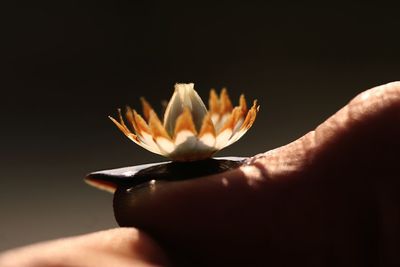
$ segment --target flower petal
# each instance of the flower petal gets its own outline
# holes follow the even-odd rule
[[[175,148],[175,146],[167,132],[156,114],[152,109],[149,116],[149,126],[151,130],[153,138],[158,146],[161,152],[165,153],[163,154],[169,155]]]
[[[209,114],[204,117],[201,132],[202,139],[199,139],[194,125],[192,116],[190,111],[188,107],[185,107],[184,111],[178,118],[176,124],[175,131],[175,135],[174,139],[176,148],[169,156],[171,159],[179,161],[190,161],[204,159],[209,157],[217,151],[214,147],[215,139],[215,132]],[[207,139],[210,145],[204,143]],[[211,136],[211,143],[210,140],[210,134]],[[214,132],[214,135],[211,134]]]
[[[231,111],[232,111],[233,107],[226,88],[222,88],[219,99],[219,109],[218,113],[213,113],[218,115],[213,115],[212,119],[214,123],[215,128],[217,132],[220,132],[222,128],[225,124],[228,119],[229,119]]]
[[[226,128],[226,129],[222,131],[217,135],[215,147],[219,150],[225,147],[226,147],[227,144],[232,135],[232,131],[233,132],[231,128]]]
[[[256,99],[253,103],[253,105],[249,111],[248,112],[245,119],[239,129],[235,131],[235,132],[230,139],[227,144],[227,146],[228,146],[239,140],[248,130],[253,124],[256,118],[257,113],[259,110],[259,106],[257,105],[257,101]]]
[[[152,107],[147,100],[143,97],[140,98],[140,99],[142,106],[144,118],[145,118],[148,123],[150,117],[150,113],[153,109]]]
[[[130,124],[130,125],[135,131],[137,133],[136,127],[137,128],[134,117],[133,111],[131,107],[127,106],[126,105],[126,109],[125,116],[126,118]]]
[[[220,114],[222,115],[230,113],[233,109],[233,107],[230,99],[226,88],[224,88],[221,90],[220,97]]]
[[[187,151],[192,154],[196,153],[195,149],[197,141],[197,134],[191,113],[188,107],[186,105],[182,114],[178,118],[176,122],[174,141],[175,141],[175,146],[181,150]]]
[[[197,138],[197,134],[191,113],[188,107],[186,105],[181,115],[177,118],[176,123],[174,134],[174,141],[176,148],[170,156],[177,160],[191,160],[187,158],[194,155],[198,152],[196,150]]]
[[[119,108],[118,110],[120,122],[117,121],[117,120],[110,116],[109,117],[118,128],[129,138],[136,143],[140,142],[139,141],[136,135],[129,130],[125,124],[121,114],[121,110]]]
[[[231,137],[233,132],[233,128],[235,124],[235,119],[237,111],[235,112],[233,112],[228,116],[223,125],[217,132],[218,132],[215,146],[217,149],[221,149],[225,147]],[[241,110],[236,108],[235,110]]]
[[[211,114],[211,118],[214,125],[216,125],[220,118],[220,102],[217,94],[214,88],[210,90],[209,101],[209,111]]]
[[[241,94],[240,97],[239,101],[239,105],[241,108],[244,114],[246,114],[248,110],[247,107],[246,99],[245,98],[244,94]]]
[[[211,117],[212,116],[209,112],[204,118],[203,120],[202,127],[198,136],[199,140],[205,145],[210,147],[214,147],[215,146],[216,138],[216,133]]]
[[[159,151],[154,149],[154,147],[147,145],[149,144],[144,143],[139,139],[137,135],[131,132],[130,131],[126,126],[124,122],[120,113],[120,108],[119,111],[120,122],[119,122],[112,117],[110,115],[109,117],[114,123],[130,140],[134,142],[138,145],[154,153],[161,154]]]
[[[163,124],[165,128],[170,135],[173,135],[177,118],[178,118],[183,111],[184,107],[188,107],[192,114],[194,124],[196,129],[200,129],[203,118],[207,114],[207,110],[203,102],[197,93],[194,89],[194,83],[188,84],[175,84],[175,91],[167,107],[164,117],[164,122]]]
[[[163,153],[162,153],[153,139],[152,133],[150,128],[147,124],[145,120],[134,110],[132,111],[134,122],[135,130],[137,134],[139,139],[144,143],[151,147],[151,151],[154,153],[163,155]]]
[[[235,112],[235,116],[234,123],[233,132],[232,136],[240,129],[244,121],[245,117],[245,116],[247,113],[248,112],[247,105],[245,98],[243,94],[241,94],[239,101],[239,106],[235,107],[233,111],[234,114]]]
[[[197,134],[190,109],[186,106],[185,106],[181,115],[177,118],[174,132],[175,136],[181,131],[185,130],[191,132],[192,132],[193,136]]]
[[[256,118],[256,116],[259,110],[259,105],[257,105],[257,100],[254,100],[253,105],[247,114],[245,120],[242,125],[241,130],[244,129],[248,130],[253,124]]]

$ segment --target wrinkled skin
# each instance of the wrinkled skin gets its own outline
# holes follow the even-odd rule
[[[78,237],[49,242],[7,252],[0,257],[0,266],[117,266],[186,265],[299,266],[379,266],[400,265],[398,249],[400,242],[400,179],[398,170],[400,143],[400,82],[374,88],[361,94],[321,125],[301,138],[283,147],[255,156],[249,165],[227,173],[192,180],[166,183],[151,190],[142,192],[132,212],[132,221],[139,230],[132,228],[121,228]]]

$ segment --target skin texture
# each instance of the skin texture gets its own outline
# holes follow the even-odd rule
[[[157,244],[146,235],[134,228],[117,228],[84,235],[75,237],[70,237],[52,241],[45,242],[11,250],[0,255],[0,267],[14,266],[67,267],[112,266],[124,267],[133,266],[166,266],[167,262],[164,254]]]
[[[400,144],[400,82],[380,86],[364,92],[313,131],[286,146],[255,156],[248,165],[236,170],[221,174],[192,180],[166,183],[150,188],[141,188],[128,222],[141,231],[130,228],[117,229],[35,245],[25,248],[13,250],[0,256],[0,266],[130,266],[135,262],[136,266],[167,265],[203,265],[288,266],[298,265],[313,266],[384,266],[399,265],[398,246],[400,239],[400,183],[398,171]]]

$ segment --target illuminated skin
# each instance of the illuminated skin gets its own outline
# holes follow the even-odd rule
[[[141,195],[134,210],[136,226],[143,230],[123,228],[35,245],[7,252],[0,257],[0,266],[132,266],[165,265],[169,262],[185,265],[195,262],[201,266],[226,264],[248,266],[260,265],[269,266],[288,265],[292,266],[333,265],[338,266],[399,265],[398,246],[400,239],[400,182],[398,168],[400,145],[400,81],[374,88],[361,94],[321,125],[301,138],[285,146],[256,156],[251,164],[230,172],[200,179],[166,183]]]

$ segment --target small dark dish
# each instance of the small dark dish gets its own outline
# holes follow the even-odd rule
[[[132,214],[132,208],[138,195],[141,190],[149,190],[153,187],[161,183],[192,179],[220,173],[236,168],[242,165],[246,162],[246,158],[238,157],[225,157],[223,158],[215,158],[191,162],[169,162],[146,164],[122,168],[94,172],[87,175],[85,179],[87,183],[100,189],[106,190],[114,193],[113,207],[116,220],[120,226],[132,226],[129,219],[135,214]]]

